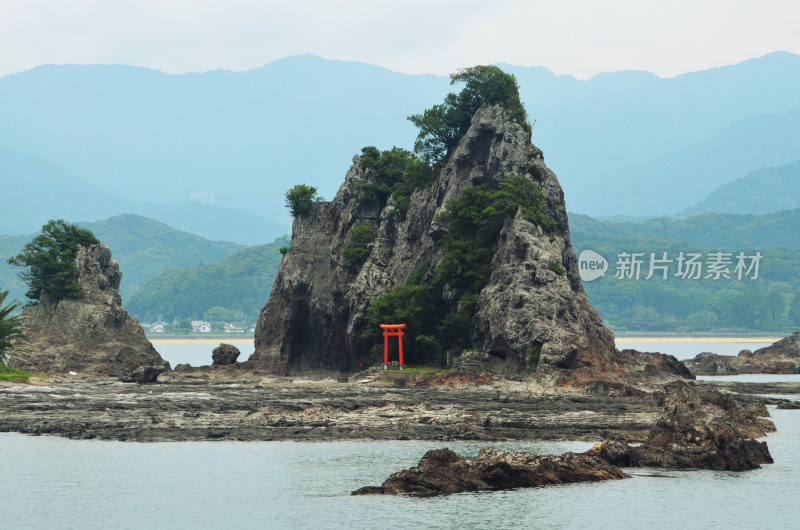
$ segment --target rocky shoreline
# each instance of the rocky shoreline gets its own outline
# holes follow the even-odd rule
[[[17,432],[35,435],[55,435],[75,439],[94,439],[147,442],[213,440],[260,441],[286,440],[329,441],[356,439],[395,440],[528,440],[559,439],[597,441],[620,438],[630,442],[643,442],[658,418],[664,403],[664,392],[620,391],[600,393],[497,379],[489,385],[435,386],[397,388],[381,384],[335,383],[332,379],[316,381],[292,381],[287,379],[243,376],[237,379],[174,374],[165,382],[144,385],[121,382],[109,379],[53,379],[22,383],[3,383],[0,387],[0,400],[4,412],[0,420],[0,432]],[[743,386],[727,383],[719,386],[731,394],[744,408],[763,408],[763,403],[780,404],[783,400],[756,394],[800,394],[800,383],[760,384],[749,383]],[[719,383],[688,382],[693,389],[712,389]]]

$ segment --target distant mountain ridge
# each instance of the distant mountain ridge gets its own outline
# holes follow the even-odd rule
[[[61,165],[43,157],[18,151],[0,148],[0,178],[2,182],[3,214],[0,218],[0,234],[29,234],[35,232],[50,219],[61,218],[74,223],[95,221],[122,214],[133,213],[156,219],[177,229],[197,234],[209,240],[230,241],[250,245],[264,243],[286,233],[289,225],[281,225],[263,217],[233,208],[195,202],[176,204],[141,203],[131,201],[88,184]],[[157,189],[151,192],[151,200],[158,201],[159,195]]]
[[[795,228],[800,226],[800,208],[765,215],[741,214],[704,213],[684,219],[656,218],[639,223],[603,221],[578,214],[569,214],[570,226],[573,243],[576,248],[584,248],[585,241],[600,240],[609,241],[631,239],[667,240],[712,249],[733,251],[754,250],[767,248],[796,249],[800,248],[800,232]]]
[[[800,160],[778,167],[768,167],[759,169],[731,182],[724,184],[712,192],[706,199],[684,211],[681,216],[689,216],[704,212],[764,214],[769,212],[800,208]]]
[[[134,201],[150,200],[155,194],[170,204],[210,196],[216,205],[245,210],[288,227],[288,214],[283,205],[283,193],[297,182],[315,186],[330,200],[353,155],[366,145],[411,147],[417,131],[405,118],[433,105],[450,89],[448,77],[428,75],[412,76],[361,63],[334,61],[303,55],[282,59],[246,72],[219,71],[175,76],[141,68],[121,66],[46,66],[0,78],[0,146],[43,156],[58,162],[94,188]],[[674,214],[704,199],[715,187],[764,166],[786,164],[797,159],[798,132],[791,125],[800,110],[800,55],[778,52],[737,64],[664,79],[646,72],[617,72],[600,74],[586,81],[556,75],[542,67],[503,66],[517,76],[530,118],[535,121],[532,141],[543,150],[549,166],[557,171],[565,191],[568,209],[596,216]]]

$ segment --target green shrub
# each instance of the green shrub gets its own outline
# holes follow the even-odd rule
[[[0,380],[22,379],[26,379],[30,378],[30,374],[18,369],[11,368],[0,362]]]
[[[548,268],[552,271],[561,276],[565,276],[565,271],[560,263],[556,260],[551,260],[548,264]]]
[[[507,74],[495,66],[477,66],[460,70],[450,76],[452,85],[463,82],[465,86],[458,94],[449,93],[442,104],[436,105],[420,114],[413,115],[408,118],[420,130],[413,149],[428,165],[437,166],[443,163],[452,152],[469,127],[474,114],[482,105],[501,105],[510,115],[513,120],[519,123],[530,133],[531,128],[527,121],[527,114],[519,97],[519,88],[515,76]]]
[[[317,188],[303,184],[297,184],[285,193],[286,205],[290,210],[292,216],[296,218],[302,216],[308,215],[311,211],[314,202],[318,202],[324,200],[317,193]]]
[[[527,363],[532,366],[537,366],[541,355],[542,346],[538,344],[535,344],[527,350]]]
[[[352,231],[350,244],[342,251],[342,256],[344,260],[352,265],[360,265],[365,261],[371,252],[373,243],[376,235],[376,229],[371,223],[366,223],[355,227]]]
[[[78,272],[75,263],[78,246],[87,246],[100,242],[92,232],[61,220],[51,220],[42,227],[42,232],[22,248],[21,252],[7,261],[11,264],[30,268],[27,272],[20,273],[20,278],[27,283],[29,289],[25,296],[37,302],[44,291],[51,300],[57,301],[67,298],[80,298],[83,294],[82,286],[77,282]]]
[[[491,182],[466,189],[459,198],[448,200],[445,211],[437,217],[438,221],[448,223],[448,232],[442,239],[445,251],[445,255],[437,270],[437,275],[453,288],[463,289],[473,293],[479,292],[487,283],[491,272],[491,262],[495,252],[498,237],[506,220],[521,211],[524,218],[550,231],[555,228],[555,222],[542,211],[545,201],[542,194],[528,177],[519,176],[500,180],[495,187]]]
[[[289,254],[290,248],[287,246],[283,246],[281,247],[280,247],[279,251],[282,256],[285,256],[288,252]]]
[[[381,209],[385,206],[390,196],[395,196],[395,208],[394,215],[399,215],[401,219],[405,219],[406,213],[410,205],[410,195],[418,188],[422,188],[434,181],[436,175],[432,168],[426,164],[409,151],[395,147],[391,150],[381,152],[372,146],[362,148],[361,163],[362,167],[374,170],[371,180],[360,182],[355,185],[356,189],[361,191],[360,203],[376,202]]]

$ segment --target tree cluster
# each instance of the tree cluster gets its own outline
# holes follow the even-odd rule
[[[75,259],[79,246],[88,246],[100,242],[90,230],[82,228],[59,219],[50,221],[42,227],[41,233],[23,247],[22,251],[8,260],[10,264],[29,268],[29,270],[20,274],[20,278],[28,285],[27,297],[34,301],[38,301],[43,293],[50,299],[56,301],[68,298],[80,298],[83,294],[82,286],[77,282],[77,270]]]
[[[362,194],[360,201],[364,203],[375,202],[382,208],[386,205],[389,197],[393,196],[395,200],[395,214],[403,220],[410,205],[410,197],[416,189],[423,188],[435,180],[436,174],[433,169],[412,153],[404,149],[395,147],[391,150],[379,151],[374,145],[362,148],[361,166],[366,169],[372,169],[368,180],[356,184],[356,189],[360,190]]]
[[[530,132],[531,128],[527,121],[527,114],[519,96],[519,88],[515,76],[504,72],[496,66],[477,66],[460,70],[450,76],[452,85],[464,83],[465,87],[458,93],[448,93],[443,103],[435,105],[421,114],[412,115],[408,118],[420,130],[414,146],[415,152],[427,163],[435,167],[441,165],[453,151],[468,128],[476,111],[483,105],[500,105],[508,112],[513,120],[519,123]]]
[[[285,193],[286,202],[286,206],[290,209],[291,215],[295,218],[308,215],[311,211],[313,203],[324,200],[321,196],[317,194],[317,188],[303,184],[297,184]]]
[[[467,348],[471,346],[469,339],[476,304],[475,297],[488,281],[498,238],[505,222],[519,212],[528,220],[549,231],[555,229],[555,222],[543,212],[545,198],[532,181],[525,175],[467,188],[459,198],[448,200],[446,210],[437,220],[448,224],[448,232],[442,239],[444,258],[428,282],[424,281],[426,271],[424,267],[416,271],[407,281],[379,298],[368,308],[369,326],[366,337],[373,342],[375,351],[380,351],[379,336],[375,331],[380,323],[408,323],[409,361],[442,362],[442,349]],[[442,290],[432,288],[444,284],[460,296],[453,311],[448,311],[443,300],[435,297]]]

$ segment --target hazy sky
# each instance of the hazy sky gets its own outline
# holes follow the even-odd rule
[[[172,73],[218,69],[247,70],[289,55],[310,53],[331,59],[363,61],[403,72],[447,74],[465,66],[501,62],[529,66],[542,65],[559,74],[570,73],[583,80],[599,72],[644,68],[663,77],[737,62],[782,49],[800,54],[800,3],[795,0],[474,0],[337,1],[291,0],[0,0],[0,77],[43,64],[115,63],[144,66]]]

